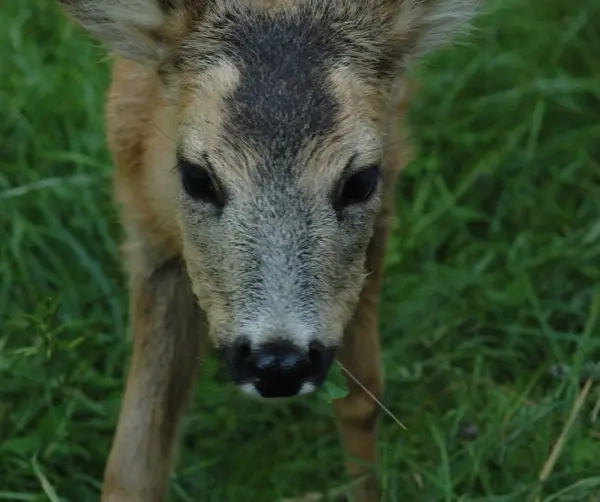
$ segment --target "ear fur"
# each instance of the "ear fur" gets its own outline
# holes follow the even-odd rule
[[[92,35],[105,44],[107,48],[122,56],[139,62],[150,63],[160,62],[168,51],[167,42],[164,35],[168,24],[181,0],[58,0],[69,15]]]
[[[199,10],[204,3],[198,0],[125,0],[57,0],[78,23],[115,53],[138,62],[160,64],[169,53],[170,43],[179,31],[183,31],[187,13],[191,15],[190,5]],[[397,14],[393,30],[393,45],[401,58],[400,64],[404,66],[445,44],[451,42],[458,33],[465,32],[484,0],[387,0]],[[312,0],[317,3],[331,0]],[[357,0],[345,0],[352,3]]]
[[[401,4],[399,16],[396,21],[395,34],[398,43],[404,46],[403,52],[409,60],[418,59],[430,52],[435,50],[445,43],[450,43],[458,34],[468,31],[470,23],[483,3],[483,0],[400,0]]]

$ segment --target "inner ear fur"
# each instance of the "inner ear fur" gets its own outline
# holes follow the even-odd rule
[[[141,63],[160,64],[168,55],[178,37],[183,33],[188,16],[186,16],[186,5],[190,0],[58,0],[68,15],[72,18],[93,36],[104,44],[108,49],[121,56]]]
[[[396,19],[394,30],[394,42],[404,59],[403,63],[407,64],[437,49],[441,46],[453,42],[457,35],[464,34],[470,29],[472,20],[478,12],[483,4],[484,0],[393,0],[399,7],[399,14]]]

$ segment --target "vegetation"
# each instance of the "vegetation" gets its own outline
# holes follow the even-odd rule
[[[387,502],[441,502],[600,501],[600,391],[589,382],[600,354],[600,5],[596,0],[490,0],[474,34],[463,44],[430,58],[418,69],[424,85],[410,113],[419,155],[403,177],[398,190],[398,221],[389,250],[382,308],[382,334],[387,381],[383,403],[407,427],[406,431],[387,415],[382,417],[380,469]],[[11,1],[0,6],[0,164],[0,501],[85,501],[98,499],[102,472],[118,414],[129,350],[125,280],[119,260],[120,228],[111,190],[111,166],[105,144],[102,107],[110,66],[103,50],[63,17],[52,1]],[[186,420],[170,501],[269,502],[311,491],[324,491],[343,485],[342,455],[328,402],[321,393],[287,404],[264,405],[241,397],[221,375],[216,359],[209,358]],[[554,462],[550,452],[563,432]],[[538,481],[545,464],[544,484]]]

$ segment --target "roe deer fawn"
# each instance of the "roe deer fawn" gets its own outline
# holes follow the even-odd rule
[[[411,158],[407,129],[401,119],[410,95],[407,67],[469,24],[481,0],[58,0],[70,15],[116,54],[107,108],[108,143],[116,166],[115,191],[122,208],[134,341],[134,350],[118,424],[107,464],[102,493],[102,502],[162,502],[166,496],[168,477],[178,427],[198,374],[199,355],[207,343],[219,350],[241,392],[264,398],[287,397],[310,393],[321,386],[335,357],[375,397],[382,391],[378,329],[378,300],[384,251],[393,211],[396,178]],[[348,379],[349,395],[333,404],[351,475],[366,474],[353,495],[356,502],[380,501],[378,477],[364,466],[375,461],[378,405],[354,380]]]

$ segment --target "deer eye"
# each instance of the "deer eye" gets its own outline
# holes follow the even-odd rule
[[[187,194],[194,199],[206,202],[222,207],[225,202],[223,192],[217,182],[209,163],[206,160],[204,166],[192,163],[181,158],[178,163],[178,167],[183,187]]]
[[[377,189],[380,177],[380,169],[378,165],[374,165],[365,168],[353,174],[345,180],[339,193],[336,206],[340,209],[354,204],[358,204],[365,202],[371,198]]]

